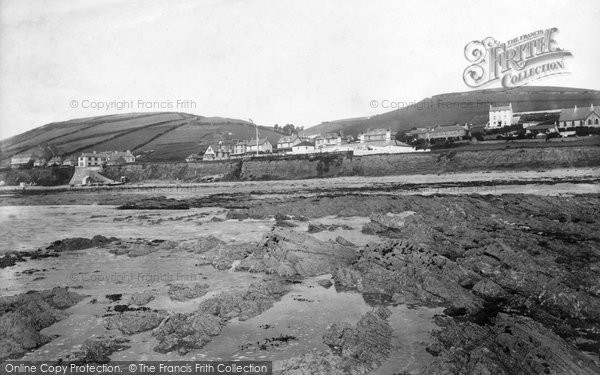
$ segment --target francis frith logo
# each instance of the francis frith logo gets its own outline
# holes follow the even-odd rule
[[[466,45],[464,52],[466,58],[472,64],[465,69],[463,76],[464,81],[470,88],[477,88],[499,82],[505,88],[521,86],[546,77],[567,73],[564,58],[572,56],[571,52],[558,47],[555,37],[558,31],[557,27],[529,33],[502,43],[491,37],[486,38],[480,41],[473,41]]]

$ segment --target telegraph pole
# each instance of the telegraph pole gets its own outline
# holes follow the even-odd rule
[[[249,119],[250,122],[255,125],[256,133],[256,156],[259,156],[259,143],[258,128],[256,124],[251,120],[253,119]]]

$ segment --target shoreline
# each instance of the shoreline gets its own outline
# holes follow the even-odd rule
[[[375,194],[468,194],[472,193],[495,194],[519,193],[519,186],[523,186],[523,194],[532,189],[525,189],[526,185],[533,186],[539,185],[547,187],[569,184],[578,185],[582,189],[574,189],[573,193],[600,193],[600,169],[592,168],[559,168],[549,170],[510,172],[503,171],[409,175],[369,177],[359,176],[295,180],[194,183],[184,183],[178,184],[160,183],[133,184],[114,186],[82,187],[72,188],[65,186],[55,187],[29,186],[25,188],[13,187],[0,187],[0,206],[25,205],[88,204],[119,205],[129,200],[145,196],[163,195],[179,199],[199,197],[206,198],[230,195],[233,200],[238,195],[268,196],[272,194],[294,196],[316,194],[364,193]],[[569,193],[569,189],[556,189],[560,192]]]

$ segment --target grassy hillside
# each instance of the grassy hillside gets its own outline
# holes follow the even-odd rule
[[[19,153],[32,152],[39,156],[50,157],[55,155],[70,156],[91,151],[130,150],[136,154],[144,154],[144,160],[152,161],[167,160],[181,160],[191,153],[199,152],[203,146],[223,140],[251,139],[256,133],[255,126],[247,121],[217,117],[205,117],[182,113],[131,113],[126,114],[77,119],[56,123],[51,123],[16,136],[0,141],[0,160],[6,160]],[[275,144],[281,135],[266,127],[259,126],[259,136],[268,138]]]
[[[555,87],[540,87],[533,86],[510,89],[502,88],[443,94],[427,98],[411,106],[388,112],[368,118],[343,120],[322,123],[307,129],[305,134],[316,134],[343,130],[345,134],[356,136],[362,130],[389,127],[396,130],[406,130],[415,127],[438,125],[447,125],[457,123],[478,123],[482,121],[487,121],[490,102],[494,105],[502,105],[512,103],[513,111],[532,111],[550,109],[570,108],[576,105],[580,107],[592,104],[600,107],[600,91],[595,90]]]
[[[0,165],[5,165],[13,155],[26,152],[35,152],[39,156],[50,157],[55,155],[72,156],[89,151],[130,150],[136,154],[144,155],[142,160],[153,161],[182,161],[187,155],[201,151],[203,146],[216,143],[220,140],[247,140],[255,136],[255,126],[247,121],[218,117],[203,117],[185,113],[162,112],[158,113],[133,113],[86,118],[48,124],[16,136],[0,141]],[[343,130],[345,134],[356,136],[362,130],[389,127],[396,130],[424,126],[486,121],[490,103],[496,105],[512,103],[514,111],[527,111],[589,106],[591,102],[600,108],[600,91],[592,90],[552,87],[522,87],[514,89],[492,89],[439,95],[425,99],[409,107],[370,117],[354,118],[327,122],[307,129],[304,134],[335,132]],[[259,126],[259,137],[267,137],[274,145],[281,136],[271,128]]]

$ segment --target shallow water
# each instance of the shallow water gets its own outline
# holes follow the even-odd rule
[[[209,221],[213,217],[225,218],[225,211],[215,208],[194,208],[187,210],[118,210],[113,206],[103,206],[99,205],[89,206],[10,206],[0,207],[0,254],[13,250],[34,250],[57,240],[69,237],[91,237],[100,234],[106,237],[158,239],[180,241],[193,239],[210,234],[214,234],[226,240],[249,241],[258,241],[264,232],[270,228],[269,221],[260,221],[248,220],[229,225]]]
[[[200,256],[189,251],[185,244],[202,236],[213,235],[227,242],[240,241],[257,242],[274,225],[274,220],[255,220],[211,222],[213,215],[223,219],[225,212],[218,209],[204,209],[155,211],[149,210],[117,210],[109,206],[25,206],[21,207],[0,207],[0,246],[2,250],[32,250],[66,237],[90,237],[97,234],[107,236],[175,240],[182,245],[171,249],[164,249],[136,258],[112,254],[101,248],[64,252],[59,257],[31,260],[0,270],[0,295],[10,295],[57,286],[67,286],[88,297],[68,310],[69,317],[43,330],[43,334],[56,337],[53,341],[27,354],[23,359],[38,360],[63,358],[76,349],[89,337],[120,333],[106,330],[102,317],[113,305],[126,303],[132,293],[152,290],[157,297],[146,306],[176,312],[193,312],[204,299],[224,291],[247,288],[250,283],[276,277],[244,272],[219,271],[210,266],[198,266],[196,260]],[[191,351],[183,357],[176,353],[161,354],[152,351],[157,342],[148,331],[128,337],[130,348],[115,353],[110,357],[114,360],[187,359],[222,359],[227,360],[256,359],[281,360],[309,352],[326,350],[321,336],[329,324],[344,321],[354,325],[363,314],[373,309],[358,292],[336,292],[334,285],[327,290],[316,282],[331,275],[324,275],[289,285],[290,291],[270,309],[260,315],[245,321],[233,320],[227,323],[222,332],[202,349]],[[439,310],[427,308],[409,308],[405,306],[391,306],[392,314],[390,321],[394,329],[394,352],[378,373],[384,374],[411,368],[430,359],[424,344],[434,326],[430,318]],[[328,224],[344,224],[353,229],[340,229],[312,234],[322,240],[333,240],[340,235],[360,246],[378,238],[360,233],[361,226],[369,219],[361,217],[338,218],[326,217],[310,221]],[[185,302],[172,301],[167,294],[169,283],[198,283],[209,284],[208,292],[205,296]],[[297,221],[294,229],[305,233],[309,223]],[[122,300],[114,302],[106,298],[106,294],[122,294]]]

